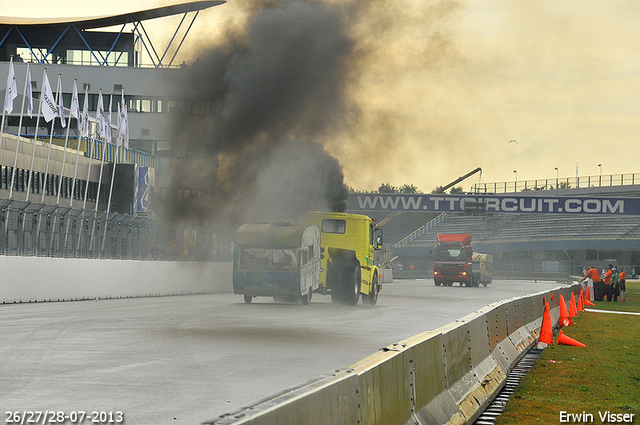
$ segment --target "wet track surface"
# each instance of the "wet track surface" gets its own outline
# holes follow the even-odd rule
[[[436,287],[431,280],[398,280],[385,286],[376,306],[347,306],[331,304],[330,297],[315,294],[310,305],[276,303],[268,298],[259,298],[245,305],[241,296],[226,294],[0,305],[0,373],[3,383],[0,393],[1,411],[122,411],[128,424],[198,424],[338,369],[346,367],[388,345],[410,336],[439,327],[493,302],[560,286],[554,282],[510,281],[496,280],[486,288]]]

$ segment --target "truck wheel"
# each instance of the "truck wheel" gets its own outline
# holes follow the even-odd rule
[[[356,265],[345,280],[344,303],[351,305],[357,305],[359,300],[360,294],[361,272],[360,266]]]
[[[372,282],[371,289],[370,293],[367,295],[362,297],[363,303],[371,305],[376,305],[378,299],[378,295],[380,290],[378,282],[378,276],[374,275]]]
[[[437,280],[434,280],[435,287],[436,286],[440,286],[441,284],[441,282]]]
[[[244,302],[248,304],[250,304],[252,301],[253,297],[249,295],[244,295]]]

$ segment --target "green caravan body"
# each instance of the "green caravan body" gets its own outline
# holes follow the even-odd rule
[[[303,216],[300,222],[304,225],[315,225],[319,227],[321,235],[322,267],[318,292],[324,294],[330,294],[333,302],[339,302],[353,305],[357,304],[361,294],[364,303],[375,305],[382,286],[382,281],[379,270],[374,261],[374,252],[382,248],[382,230],[376,228],[373,220],[369,216],[355,214],[320,212],[307,212]]]
[[[234,293],[244,295],[244,301],[249,304],[255,296],[272,296],[277,301],[302,301],[304,305],[309,303],[312,297],[312,293],[318,289],[320,281],[320,231],[317,225],[294,225],[289,222],[281,221],[266,223],[247,223],[238,229],[235,240],[233,270],[233,283]]]

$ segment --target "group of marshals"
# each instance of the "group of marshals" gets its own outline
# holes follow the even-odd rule
[[[612,301],[617,302],[619,296],[621,302],[624,302],[624,294],[626,287],[626,274],[622,269],[619,271],[610,263],[602,276],[596,268],[589,267],[583,279],[579,283],[586,283],[590,290],[591,297],[591,301],[602,301],[606,298],[607,301]]]

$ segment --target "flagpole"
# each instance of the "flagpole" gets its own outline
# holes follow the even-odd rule
[[[12,193],[15,182],[16,171],[17,165],[17,160],[19,152],[20,141],[21,133],[25,102],[27,95],[27,91],[30,78],[30,63],[27,63],[26,73],[25,77],[24,94],[21,107],[19,123],[17,137],[13,168],[12,173],[11,185],[9,194],[9,198],[12,199]],[[30,104],[32,101],[30,98]]]
[[[57,191],[56,206],[59,206],[61,190],[62,187],[64,170],[66,163],[66,157],[68,146],[69,135],[71,124],[70,118],[67,124],[64,118],[64,103],[62,87],[60,84],[60,91],[59,104],[61,123],[66,129],[65,141],[62,161],[60,173],[58,189]],[[57,215],[54,215],[52,235],[50,242],[50,253],[53,249],[54,237],[57,220]],[[64,257],[64,251],[66,247],[66,232],[65,234],[64,245],[62,250],[62,254]],[[77,91],[74,92],[73,96],[77,96]],[[75,79],[74,80],[74,89],[75,91]],[[70,112],[72,107],[70,104]],[[73,97],[71,102],[74,102]]]
[[[69,207],[73,209],[73,201],[75,192],[75,188],[80,151],[83,134],[84,125],[83,123],[81,129],[81,118],[79,112],[79,101],[77,98],[74,105],[74,101],[72,98],[72,106],[70,114],[76,116],[78,131],[78,143],[76,151],[76,157],[70,195]],[[67,226],[65,231],[64,250],[66,251],[70,225],[70,221],[67,221]],[[73,96],[77,96],[77,77],[74,80],[74,92]],[[88,86],[85,90],[85,99],[87,99]]]
[[[94,143],[92,143],[91,148],[91,152],[89,153],[89,143],[91,140],[95,141],[95,137],[89,138],[87,132],[87,152],[89,154],[89,158],[88,168],[85,189],[83,204],[83,211],[86,211],[86,206],[88,194],[89,185],[90,181],[90,174],[92,162],[94,151]],[[80,241],[82,236],[82,232],[84,228],[82,225],[78,237],[78,246],[80,246]],[[85,117],[83,120],[83,133],[84,131],[84,127],[85,123],[84,122]],[[97,127],[96,129],[93,131],[97,131]],[[88,126],[88,121],[86,125]]]
[[[72,208],[75,188],[79,158],[80,149],[83,135],[84,126],[84,122],[82,122],[82,129],[80,128],[81,124],[80,118],[78,116],[77,120],[78,128],[78,143],[77,147],[76,158],[72,183],[71,193],[69,206]],[[85,90],[85,100],[88,95],[88,86]],[[77,80],[75,78],[74,85]]]
[[[66,162],[66,156],[68,147],[69,133],[71,125],[70,126],[71,122],[69,122],[66,129],[65,142],[63,154],[62,164],[61,166],[59,182],[57,194],[56,205],[59,205],[60,196],[63,179],[63,175],[64,169]],[[64,108],[62,97],[62,92],[61,94],[60,109]],[[62,110],[61,113],[62,115]]]
[[[39,126],[40,116],[42,112],[43,96],[41,91],[41,96],[38,114],[37,116],[34,137],[33,149],[32,154],[31,163],[29,173],[27,188],[26,200],[29,201],[31,183],[33,175],[34,162],[35,158],[36,146],[37,139]],[[43,82],[46,75],[46,68],[44,68],[43,75]],[[25,222],[23,220],[23,229]]]
[[[78,146],[76,146],[76,164],[73,170],[73,178],[71,181],[71,191],[69,194],[69,208],[73,208],[73,198],[76,186],[76,178],[78,174],[78,161],[80,158],[80,144],[82,141],[82,130],[80,127],[80,107],[78,97],[78,78],[73,78],[73,93],[71,96],[71,107],[69,113],[69,115],[76,117],[76,124],[78,128]],[[67,242],[69,239],[69,227],[71,227],[71,221],[67,219],[67,227],[64,232],[64,244],[62,248],[66,254],[67,249]],[[87,97],[87,93],[85,89],[85,98]],[[71,127],[71,121],[69,121],[69,127]],[[67,141],[69,133],[67,130]],[[59,189],[57,193],[61,193]],[[62,176],[59,180],[62,181]]]
[[[91,164],[94,152],[94,146],[92,143],[91,149],[91,153],[89,154],[89,142],[92,138],[95,142],[95,134],[97,131],[97,122],[94,128],[94,137],[90,138],[88,128],[88,110],[86,116],[83,111],[83,134],[86,129],[87,145],[87,153],[89,156],[89,160],[87,176],[86,182],[84,199],[83,204],[83,210],[87,209],[86,208],[89,184]],[[88,93],[87,91],[84,93]],[[86,94],[85,97],[86,100]]]
[[[54,129],[55,121],[55,117],[51,121],[50,138],[49,143],[47,160],[45,170],[44,177],[45,185],[47,185],[49,165],[50,163],[51,149]],[[57,88],[57,92],[55,98],[55,104],[58,105],[58,99],[60,95],[61,75],[59,72],[58,77]],[[42,195],[41,202],[44,203],[46,190],[42,190]]]
[[[99,201],[100,195],[100,188],[102,180],[102,175],[104,163],[105,154],[106,150],[106,141],[102,141],[103,147],[102,145],[102,150],[100,170],[97,195],[96,197],[95,210],[97,213]],[[105,128],[102,120],[99,126],[100,134],[101,138],[105,138],[106,134]],[[104,108],[100,109],[100,103],[98,106],[98,114],[100,114],[103,121],[104,119]],[[99,96],[99,99],[102,100],[102,96]],[[102,89],[100,89],[100,94],[102,93]]]
[[[12,194],[15,182],[16,171],[17,163],[17,159],[19,152],[21,132],[23,118],[24,112],[25,100],[27,96],[27,92],[28,84],[30,84],[30,63],[27,63],[26,73],[25,78],[24,93],[22,102],[21,106],[18,130],[16,141],[16,147],[13,166],[12,173],[11,183],[9,193],[9,199],[12,199]],[[8,237],[8,227],[10,214],[11,210],[7,209],[5,220],[5,228],[6,234]],[[32,99],[30,98],[30,105],[32,105]],[[31,91],[29,89],[29,94]],[[29,110],[32,111],[32,108]],[[5,241],[7,240],[5,237]]]
[[[104,107],[101,112],[103,121],[100,125],[102,134],[102,136],[105,140],[103,142],[103,148],[100,168],[100,172],[98,186],[98,192],[96,200],[95,209],[95,215],[97,219],[97,217],[101,188],[102,177],[106,151],[110,140],[108,140],[110,132],[110,127],[110,123],[103,124],[104,120]],[[93,247],[93,241],[95,229],[95,220],[92,228],[92,232],[90,242],[90,246]],[[111,110],[112,106],[112,94],[110,95],[109,110]],[[108,216],[108,212],[105,218],[105,228]],[[107,131],[107,125],[109,128]],[[99,251],[99,256],[101,253]]]
[[[108,215],[110,213],[110,209],[113,189],[115,177],[116,169],[116,165],[118,161],[119,151],[120,147],[117,142],[118,139],[116,137],[116,153],[114,161],[112,174],[111,179],[109,195],[107,204],[107,208],[106,210]],[[106,238],[107,228],[105,225],[105,228],[102,245],[101,251],[105,250],[104,249],[104,245]]]
[[[45,168],[44,179],[44,184],[42,192],[41,203],[45,204],[45,199],[46,189],[49,185],[48,184],[49,176],[48,172],[50,163],[51,150],[53,135],[55,124],[55,117],[60,115],[58,104],[59,100],[59,96],[61,96],[61,75],[59,72],[57,83],[57,88],[54,103],[55,101],[55,106],[57,115],[54,115],[53,119],[51,119],[50,137],[48,151],[47,160]],[[42,218],[42,214],[39,214],[38,219],[37,229],[36,236],[36,257],[39,251],[40,241],[40,231]],[[51,108],[51,104],[47,107]]]
[[[97,213],[100,197],[102,176],[105,152],[106,148],[106,142],[102,141],[102,150],[101,161],[98,184],[95,205],[91,236],[89,242],[89,249],[93,249],[93,240],[95,232],[95,227],[97,219]],[[102,89],[100,87],[96,115],[96,133],[99,133],[99,139],[104,138],[106,132],[104,125],[104,107],[102,93]]]

